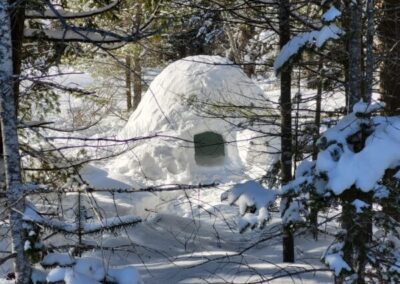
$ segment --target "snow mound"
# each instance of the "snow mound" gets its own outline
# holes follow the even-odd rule
[[[130,118],[127,124],[120,134],[124,138],[129,138],[157,132],[165,132],[170,130],[181,133],[196,126],[196,123],[200,123],[212,129],[216,129],[224,123],[218,119],[203,120],[194,106],[190,106],[187,102],[191,100],[223,105],[238,105],[247,104],[253,99],[262,98],[264,95],[262,90],[250,79],[244,74],[242,70],[227,59],[217,56],[192,56],[176,61],[165,68],[154,80],[147,91],[137,109]]]
[[[100,259],[91,257],[84,257],[82,258],[77,258],[72,266],[68,267],[56,267],[49,272],[46,278],[47,282],[54,283],[62,281],[68,284],[77,284],[102,283],[106,280],[119,284],[139,284],[143,283],[137,269],[133,266],[109,267],[107,263]],[[62,258],[56,261],[58,262],[62,262]],[[54,257],[57,258],[56,254]]]
[[[244,171],[250,165],[255,168],[256,161],[262,161],[263,165],[258,167],[264,169],[271,159],[267,157],[260,159],[260,153],[268,153],[264,139],[255,131],[244,130],[237,126],[246,118],[223,119],[214,116],[226,115],[229,111],[233,112],[246,106],[252,106],[255,101],[267,102],[262,90],[238,67],[228,60],[218,56],[192,56],[177,61],[169,65],[154,79],[139,105],[119,134],[119,139],[129,139],[156,135],[160,137],[136,143],[134,148],[108,163],[105,170],[110,178],[129,184],[134,184],[144,176],[145,182],[164,183],[195,183],[235,181],[242,180]],[[260,143],[253,143],[255,138]],[[254,152],[255,144],[259,147]]]

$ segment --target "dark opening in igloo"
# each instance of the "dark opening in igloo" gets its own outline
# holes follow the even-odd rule
[[[222,164],[224,160],[225,154],[225,146],[223,138],[220,134],[209,131],[198,134],[194,135],[195,156],[195,160],[198,165],[205,166],[210,166]]]

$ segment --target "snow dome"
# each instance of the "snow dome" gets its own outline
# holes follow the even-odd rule
[[[125,155],[115,160],[109,167],[120,174],[128,175],[132,177],[140,172],[148,180],[160,180],[164,182],[204,182],[224,179],[239,175],[243,178],[243,169],[248,162],[249,157],[245,143],[236,142],[242,137],[249,138],[249,131],[245,132],[235,126],[234,120],[221,119],[216,112],[210,115],[210,111],[248,105],[258,99],[265,101],[263,91],[246,76],[240,68],[234,65],[227,59],[217,56],[194,56],[182,59],[169,65],[154,79],[139,105],[119,135],[123,139],[159,134],[177,138],[175,139],[157,138],[144,142]]]

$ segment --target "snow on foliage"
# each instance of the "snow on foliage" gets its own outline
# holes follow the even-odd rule
[[[400,117],[383,117],[379,116],[369,119],[356,116],[361,113],[360,110],[371,111],[369,110],[379,107],[377,105],[365,109],[363,104],[359,103],[354,106],[354,110],[358,111],[346,116],[337,126],[330,129],[320,138],[319,143],[325,149],[319,153],[316,168],[317,172],[326,174],[328,178],[326,187],[335,194],[338,195],[353,185],[365,192],[367,192],[375,189],[378,181],[382,178],[387,169],[399,166],[400,156],[398,149],[400,141]],[[374,134],[368,137],[362,150],[356,153],[346,141],[348,137],[360,131],[360,127],[370,127]]]
[[[330,24],[330,25],[322,27],[322,29],[309,32],[300,33],[292,38],[282,49],[276,58],[273,66],[275,71],[278,72],[286,62],[288,62],[291,58],[299,53],[303,48],[316,46],[314,47],[320,48],[329,40],[333,39],[337,39],[345,32],[335,24]]]
[[[362,213],[364,209],[364,208],[368,208],[370,205],[363,201],[358,199],[355,199],[351,204],[355,207],[356,211],[356,213]]]
[[[343,30],[335,24],[330,22],[335,20],[341,16],[341,12],[332,6],[327,12],[323,14],[321,18],[323,22],[327,23],[327,25],[323,25],[320,30],[315,30],[301,33],[293,37],[285,44],[276,58],[274,64],[274,68],[275,72],[279,72],[279,71],[291,58],[300,53],[302,49],[308,47],[312,48],[313,47],[320,48],[326,44],[329,40],[333,39],[337,39],[344,34]]]
[[[324,254],[322,258],[323,262],[328,265],[328,267],[334,271],[336,276],[338,276],[343,272],[341,271],[345,270],[350,272],[351,270],[350,266],[344,261],[342,249],[343,249],[343,244],[341,243],[336,243],[328,248],[328,249]]]
[[[354,185],[359,189],[365,192],[373,191],[377,191],[384,195],[383,188],[378,185],[386,170],[400,165],[400,155],[397,149],[400,144],[400,117],[389,117],[375,116],[370,118],[366,117],[372,112],[380,109],[384,106],[379,103],[368,105],[362,102],[358,102],[353,108],[353,112],[344,117],[333,127],[329,129],[319,138],[318,143],[320,150],[317,160],[312,162],[307,160],[303,161],[299,166],[295,175],[295,180],[283,187],[284,194],[290,191],[298,192],[298,189],[305,184],[309,184],[313,183],[317,188],[317,192],[323,195],[329,193],[339,195]],[[357,136],[362,129],[366,129],[369,134],[362,149],[358,150],[348,142],[353,136]]]
[[[331,22],[340,17],[341,17],[342,14],[335,6],[331,6],[329,10],[325,12],[321,18],[323,21],[327,22]]]
[[[23,220],[25,221],[34,223],[34,224],[43,226],[46,228],[57,231],[67,234],[76,234],[80,230],[81,234],[89,234],[96,233],[107,230],[113,230],[120,227],[133,225],[137,223],[141,222],[141,218],[136,216],[130,215],[105,218],[98,221],[84,222],[79,228],[79,224],[75,221],[69,222],[63,220],[46,218],[41,215],[33,205],[29,205],[31,206],[27,206],[23,215]]]
[[[274,202],[277,194],[272,190],[264,188],[260,183],[251,180],[246,182],[234,185],[233,187],[221,195],[221,200],[226,201],[231,205],[238,205],[240,214],[242,216],[239,222],[239,229],[241,233],[249,227],[253,228],[258,227],[262,228],[269,217],[269,213],[268,209]]]
[[[46,280],[47,282],[52,283],[63,281],[67,284],[78,284],[99,283],[103,283],[106,281],[110,281],[119,284],[139,284],[143,283],[137,269],[133,266],[110,267],[101,259],[90,257],[84,257],[80,258],[76,258],[72,264],[68,265],[68,267],[58,267],[51,269],[47,275]],[[60,263],[64,257],[59,254],[55,254],[50,256],[56,262]]]
[[[335,125],[322,134],[318,142],[319,152],[316,161],[305,161],[299,166],[293,181],[282,188],[283,196],[292,199],[289,206],[290,216],[284,216],[284,222],[289,223],[304,222],[299,216],[306,218],[311,218],[303,208],[309,208],[313,206],[319,210],[328,209],[339,201],[342,207],[341,221],[344,225],[345,230],[337,231],[335,244],[330,246],[323,256],[323,260],[338,276],[342,273],[349,275],[357,270],[359,261],[367,262],[386,277],[396,282],[399,278],[398,270],[390,268],[400,261],[400,235],[396,228],[398,224],[398,201],[399,181],[394,173],[400,168],[400,116],[386,117],[374,114],[384,106],[379,103],[367,104],[361,101],[353,106],[353,112],[345,116]],[[369,221],[374,227],[374,231],[367,229]],[[369,256],[364,260],[360,260],[365,252]],[[384,262],[380,261],[384,257]]]
[[[70,254],[64,253],[53,253],[46,255],[41,262],[42,266],[46,267],[47,266],[70,266],[74,264],[75,264],[75,260]]]

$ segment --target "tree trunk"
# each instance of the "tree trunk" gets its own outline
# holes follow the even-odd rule
[[[13,92],[15,103],[15,108],[18,117],[19,88],[20,84],[20,80],[22,57],[22,48],[24,36],[25,7],[25,1],[11,0],[10,3],[15,4],[16,2],[20,2],[11,12],[11,25],[12,47],[13,73],[14,74],[13,87]]]
[[[142,49],[140,45],[136,45],[135,47],[134,58],[133,87],[134,95],[133,106],[133,110],[135,110],[139,104],[141,100],[142,88],[142,76],[141,55],[141,51]],[[136,12],[134,20],[134,24],[138,30],[142,21],[142,8],[140,4],[136,4]]]
[[[22,51],[23,35],[25,15],[25,2],[23,1],[17,5],[17,7],[12,10],[10,14],[11,16],[11,30],[12,50],[13,72],[14,75],[13,80],[13,94],[15,102],[16,112],[18,114],[19,88],[20,83],[19,78],[21,73]],[[0,136],[0,187],[4,187],[5,183],[5,172],[4,157],[2,141]],[[11,0],[9,4],[13,4],[17,2],[17,0]],[[0,131],[1,134],[1,128]]]
[[[350,13],[349,40],[349,84],[349,112],[351,112],[354,105],[356,103],[362,98],[362,81],[363,76],[362,67],[362,57],[361,59],[362,51],[362,4],[358,1],[354,1],[349,4]]]
[[[30,283],[31,267],[24,253],[24,247],[23,222],[21,212],[24,212],[24,202],[20,163],[19,146],[17,133],[17,129],[15,103],[13,93],[13,74],[12,51],[10,14],[8,10],[8,0],[0,0],[0,18],[3,22],[0,26],[0,84],[1,106],[1,122],[3,146],[5,165],[7,196],[7,202],[10,207],[10,215],[9,213],[12,241],[12,249],[16,254],[15,267],[16,279],[16,283]]]
[[[314,120],[315,128],[313,138],[312,160],[316,162],[318,155],[318,149],[317,142],[319,138],[320,133],[321,121],[321,102],[323,87],[323,60],[322,56],[319,60],[318,69],[318,76],[316,101],[315,116]],[[318,199],[318,195],[312,193],[310,196],[311,201],[310,218],[311,231],[314,239],[318,241],[318,204],[317,206]]]
[[[133,105],[133,110],[135,110],[139,104],[141,100],[142,88],[142,70],[140,56],[140,51],[136,51],[134,57],[134,62],[133,83],[134,96]]]
[[[353,205],[354,200],[359,199],[369,204],[371,200],[370,194],[363,192],[354,186],[345,191],[341,196],[342,210],[341,224],[346,233],[344,241],[344,259],[355,271],[358,275],[356,283],[362,284],[365,283],[365,272],[367,260],[366,250],[371,237],[370,227],[371,223],[370,214],[364,209],[365,213],[357,213]],[[349,40],[348,44],[349,64],[349,82],[348,80],[349,91],[348,112],[352,111],[353,107],[360,99],[365,98],[365,93],[363,93],[363,64],[362,55],[363,51],[362,42],[362,17],[363,9],[362,1],[358,0],[356,1],[352,0],[347,2],[350,16],[348,31]],[[362,134],[358,143],[362,146],[365,141],[366,137]]]
[[[281,177],[283,185],[289,182],[292,178],[292,130],[291,113],[292,109],[291,100],[291,78],[292,68],[290,64],[285,64],[280,72],[281,88],[280,102],[281,114]],[[281,49],[290,39],[290,22],[289,13],[290,5],[289,0],[280,0],[279,11],[279,21],[280,43]],[[283,262],[294,262],[294,241],[292,231],[289,224],[283,224]],[[289,198],[283,198],[281,204],[284,212],[290,203]]]
[[[386,109],[389,115],[396,115],[400,114],[400,99],[398,95],[400,91],[400,81],[397,77],[400,72],[400,4],[398,0],[382,0],[383,5],[382,6],[383,13],[380,19],[380,23],[378,27],[379,36],[382,43],[383,62],[380,71],[380,86],[382,95],[382,99],[386,104]]]
[[[367,40],[366,45],[367,45],[366,64],[366,72],[365,79],[366,89],[365,98],[367,102],[371,101],[373,90],[373,82],[374,60],[373,47],[374,31],[375,33],[374,26],[374,10],[375,0],[367,0],[367,27],[367,37],[366,35]]]
[[[125,73],[126,91],[127,109],[129,112],[132,108],[132,101],[131,82],[131,57],[128,55],[126,55],[125,60]]]

